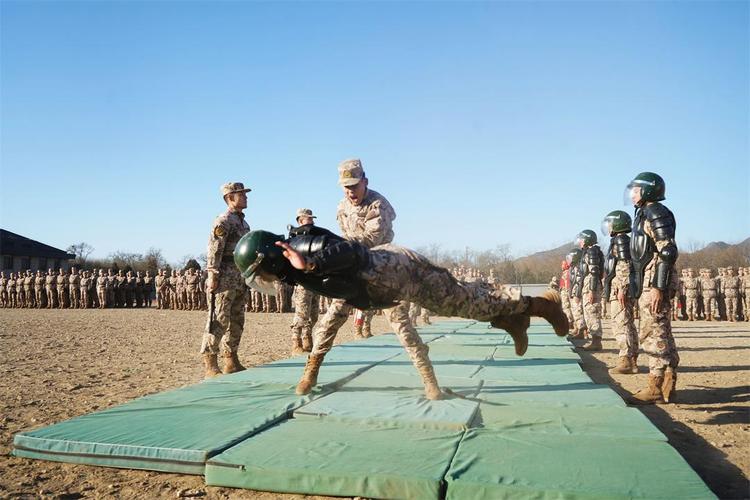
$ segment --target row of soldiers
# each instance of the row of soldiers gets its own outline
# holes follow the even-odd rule
[[[6,277],[5,272],[0,272],[0,305],[4,308],[68,308],[75,309],[117,307],[150,307],[152,302],[154,281],[149,272],[144,273],[130,271],[126,273],[121,270],[115,274],[111,269],[106,272],[102,269],[85,270],[80,272],[74,266],[68,274],[62,267],[57,274],[50,268],[45,275],[41,270],[11,273]]]
[[[673,319],[682,319],[678,316],[680,310],[688,321],[693,321],[702,319],[709,321],[724,319],[733,322],[740,318],[750,322],[750,267],[738,267],[736,276],[733,267],[718,268],[718,276],[713,278],[711,269],[705,268],[699,269],[697,277],[693,268],[682,269],[678,291],[673,300]]]

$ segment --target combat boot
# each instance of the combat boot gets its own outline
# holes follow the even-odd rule
[[[315,355],[311,354],[308,357],[303,375],[298,384],[295,391],[297,395],[303,395],[308,394],[317,383],[317,379],[319,370],[324,358],[323,354]]]
[[[660,376],[649,375],[648,383],[648,387],[640,390],[628,398],[627,403],[633,405],[645,405],[664,402],[661,388],[664,381],[664,377]]]
[[[707,321],[712,322],[713,320],[713,314],[710,312],[708,312],[707,317]]]
[[[584,327],[585,328],[576,329],[574,334],[569,336],[571,341],[572,340],[585,340],[586,336],[586,328]]]
[[[419,372],[423,382],[425,390],[425,398],[429,400],[437,400],[442,399],[442,392],[439,386],[431,364],[427,364],[418,367]]]
[[[362,337],[365,338],[369,338],[373,336],[371,332],[370,327],[369,325],[364,325],[362,328]]]
[[[529,304],[525,314],[529,316],[534,316],[541,317],[550,323],[553,327],[556,335],[563,337],[567,335],[569,327],[568,319],[563,310],[559,293],[553,290],[548,290],[539,297],[529,297]]]
[[[603,347],[602,346],[602,338],[599,336],[591,336],[591,340],[588,344],[583,347],[583,350],[588,351],[601,351]]]
[[[358,338],[364,338],[363,331],[363,326],[360,324],[356,324],[354,325],[354,329],[355,337]]]
[[[674,368],[668,367],[665,371],[661,388],[662,396],[665,403],[671,403],[675,402],[676,390],[677,374]]]
[[[299,355],[303,353],[304,351],[301,338],[296,336],[293,340],[292,347],[292,354],[295,355]]]
[[[226,352],[223,354],[224,360],[223,373],[228,374],[246,370],[246,368],[241,364],[239,360],[236,352]]]
[[[205,369],[205,373],[204,378],[207,379],[215,377],[221,374],[217,361],[217,355],[207,352],[203,354],[203,360]]]
[[[302,350],[305,352],[311,352],[313,345],[312,337],[310,333],[305,333],[302,340]]]
[[[510,334],[514,341],[515,351],[518,356],[523,356],[527,350],[528,344],[528,339],[527,330],[530,324],[530,319],[528,315],[524,314],[515,314],[504,316],[497,316],[491,320],[491,327],[502,329]]]
[[[637,373],[637,366],[633,359],[625,356],[621,356],[617,365],[613,368],[609,370],[610,373],[617,374],[633,374]]]
[[[695,314],[691,313],[689,315],[688,321],[692,322],[695,321],[694,315]]]

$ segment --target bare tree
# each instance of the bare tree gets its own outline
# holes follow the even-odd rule
[[[70,245],[65,251],[76,255],[76,264],[83,265],[85,264],[90,254],[94,251],[94,247],[85,242],[81,242],[79,243]]]

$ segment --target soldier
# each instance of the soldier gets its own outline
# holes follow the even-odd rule
[[[112,269],[108,269],[106,279],[106,307],[116,307],[117,287],[117,278]]]
[[[719,315],[721,319],[726,319],[726,304],[725,297],[724,282],[726,275],[725,268],[720,267],[716,270],[718,271],[717,282],[717,303],[719,310]]]
[[[701,269],[701,275],[700,286],[702,290],[703,309],[705,317],[708,321],[713,321],[714,317],[718,322],[719,318],[718,304],[716,299],[717,295],[717,281],[711,275],[711,269]]]
[[[5,274],[5,272],[0,272],[0,304],[4,308],[9,308],[9,302],[7,286],[8,284],[8,279]]]
[[[125,307],[126,303],[127,285],[127,278],[123,270],[119,270],[115,276],[114,281],[115,303],[115,307],[121,308]]]
[[[98,274],[96,285],[96,291],[98,298],[99,308],[104,309],[108,304],[107,292],[108,284],[108,277],[104,273],[104,269],[99,269]]]
[[[581,298],[582,280],[579,276],[581,272],[580,265],[582,254],[582,249],[576,248],[570,251],[566,257],[567,262],[569,267],[571,287],[570,291],[571,297],[571,307],[575,325],[571,339],[581,340],[587,338],[588,330],[585,321],[583,308],[583,304]]]
[[[588,328],[591,339],[590,343],[582,348],[587,351],[598,351],[602,350],[601,304],[602,282],[601,282],[604,259],[603,254],[597,242],[596,232],[588,229],[578,233],[576,241],[577,245],[582,251],[580,266],[580,273],[576,275],[579,282],[579,293],[578,297],[583,303],[584,320]]]
[[[168,280],[169,286],[169,299],[172,310],[178,310],[178,275],[177,270],[172,270],[171,275]]]
[[[8,280],[6,284],[6,290],[8,297],[9,308],[16,308],[17,306],[16,276],[16,274],[11,272],[9,276]]]
[[[672,320],[676,321],[681,319],[680,315],[680,311],[683,310],[681,306],[681,301],[684,294],[684,287],[683,285],[684,281],[687,277],[687,269],[682,269],[680,278],[678,280],[677,290],[672,300]]]
[[[694,276],[694,270],[691,268],[687,268],[687,276],[682,281],[682,285],[685,295],[685,312],[688,317],[688,321],[695,321],[698,308],[698,302],[700,294],[700,280]]]
[[[80,307],[81,294],[80,293],[80,277],[78,271],[76,267],[72,267],[70,276],[68,278],[69,292],[70,308],[75,309]]]
[[[222,348],[224,360],[223,373],[231,373],[245,369],[239,361],[237,352],[243,332],[245,316],[245,304],[247,300],[247,288],[234,264],[233,253],[239,239],[250,230],[245,218],[243,211],[247,206],[247,194],[250,190],[237,181],[222,185],[221,190],[223,198],[228,207],[226,211],[215,219],[208,243],[206,267],[209,274],[206,283],[206,289],[209,296],[210,309],[215,307],[214,316],[209,312],[209,328],[203,337],[201,349],[207,378],[221,374],[216,358]]]
[[[45,291],[44,293],[45,278],[41,270],[37,270],[35,277],[34,284],[35,304],[36,308],[40,309],[46,306],[45,300],[46,296]]]
[[[527,331],[530,316],[540,316],[551,322],[557,334],[563,336],[568,330],[567,320],[560,307],[559,294],[549,290],[541,297],[522,297],[517,289],[505,287],[495,290],[479,286],[465,287],[445,269],[436,266],[414,251],[390,244],[380,245],[369,249],[358,242],[346,240],[320,228],[314,233],[296,236],[285,241],[279,236],[263,231],[255,231],[242,238],[235,256],[235,263],[250,286],[261,288],[273,286],[273,281],[279,279],[336,297],[349,308],[356,306],[361,309],[380,308],[412,301],[446,316],[461,316],[491,323],[495,327],[506,329],[514,339],[516,355],[524,355],[528,345]],[[316,335],[314,347],[296,390],[297,394],[307,394],[317,382],[319,368],[332,342],[323,345],[323,335]],[[423,380],[426,399],[441,399],[441,392],[427,353],[422,357],[412,359]],[[422,342],[411,323],[404,330],[404,320],[408,321],[408,310],[403,314],[389,314],[391,325],[407,351]]]
[[[556,276],[552,276],[552,277],[548,285],[548,289],[554,290],[559,292],[560,288],[559,282],[559,278]]]
[[[143,305],[148,308],[152,307],[153,294],[154,290],[154,279],[151,275],[150,271],[147,270],[143,279]]]
[[[57,278],[52,269],[49,267],[47,275],[45,278],[45,290],[47,297],[47,308],[50,309],[56,306],[57,295],[56,291],[57,285]]]
[[[319,313],[320,297],[315,293],[297,284],[294,288],[292,297],[292,301],[294,309],[294,316],[291,324],[292,342],[292,353],[296,355],[305,352],[311,352],[313,343],[312,340],[312,330],[318,319]],[[297,210],[296,217],[296,222],[299,227],[314,225],[314,219],[317,218],[309,208],[302,208]],[[290,237],[294,234],[297,228],[290,228]]]
[[[91,279],[90,275],[88,271],[83,271],[82,275],[79,282],[79,306],[82,310],[88,308],[89,298],[89,287]]]
[[[629,289],[631,262],[630,251],[630,236],[632,222],[631,217],[624,211],[617,210],[609,213],[605,218],[602,225],[603,233],[611,237],[609,248],[604,266],[604,277],[603,296],[609,304],[612,323],[612,329],[619,348],[619,363],[609,372],[621,374],[638,374],[637,360],[639,347],[637,330],[634,323],[633,314],[633,302],[629,295]]]
[[[559,281],[561,301],[563,310],[565,313],[569,323],[570,331],[574,331],[574,325],[575,325],[571,307],[570,296],[571,281],[570,278],[570,267],[566,259],[561,262],[561,275]]]
[[[58,307],[61,309],[68,307],[68,291],[69,279],[63,268],[60,268],[57,278],[58,305]]]
[[[745,322],[750,322],[750,267],[746,267],[742,282],[743,294],[743,316]]]
[[[735,322],[737,317],[738,302],[739,294],[740,282],[738,277],[734,275],[734,269],[730,266],[725,269],[726,275],[723,282],[723,286],[726,308],[726,316],[730,322]]]
[[[199,308],[198,294],[199,276],[195,272],[194,268],[189,268],[188,273],[185,279],[186,284],[185,284],[187,295],[187,309],[192,310],[198,310]]]
[[[143,277],[140,271],[136,271],[134,293],[135,291],[135,303],[136,307],[143,307],[144,301],[144,286]]]
[[[665,199],[665,183],[661,177],[651,172],[642,172],[628,185],[630,198],[636,208],[631,241],[631,255],[633,266],[631,273],[631,295],[637,299],[640,312],[640,336],[643,350],[649,357],[649,385],[632,395],[629,402],[633,404],[652,404],[656,402],[672,402],[675,395],[679,357],[671,329],[671,298],[677,287],[677,277],[675,267],[678,251],[675,239],[676,221],[671,211],[659,202]]]
[[[163,293],[163,289],[165,280],[164,275],[164,269],[158,269],[154,281],[157,305],[158,310],[165,309],[165,302]]]
[[[15,285],[17,308],[26,308],[26,296],[24,286],[25,274],[24,272],[20,272],[16,274],[16,287]]]
[[[27,274],[24,280],[24,286],[28,308],[36,308],[36,297],[34,287],[36,279],[35,274],[31,270],[27,270]]]

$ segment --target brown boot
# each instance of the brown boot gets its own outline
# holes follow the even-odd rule
[[[298,384],[295,391],[297,395],[303,395],[308,394],[317,383],[317,378],[319,370],[324,358],[324,355],[312,355],[311,353],[308,357],[303,375]]]
[[[587,345],[583,347],[583,350],[588,351],[601,351],[603,347],[602,346],[602,340],[600,336],[592,336],[590,341]]]
[[[246,370],[246,368],[241,364],[239,360],[236,352],[226,352],[223,354],[224,360],[223,373],[226,374],[233,373]]]
[[[362,338],[364,337],[363,333],[363,329],[362,325],[356,325],[355,323],[354,328],[355,338]]]
[[[207,379],[215,377],[221,374],[217,361],[217,355],[207,352],[203,354],[203,360],[205,369],[205,373],[204,378]]]
[[[304,351],[301,338],[296,336],[293,340],[292,347],[292,354],[295,355],[299,355],[303,353]]]
[[[369,326],[365,325],[362,329],[362,337],[365,338],[369,338],[373,336],[372,334]]]
[[[707,321],[711,322],[712,320],[713,322],[713,316],[711,312],[710,311],[707,315]]]
[[[528,342],[527,330],[530,324],[530,319],[528,315],[524,314],[515,314],[506,316],[498,316],[491,320],[491,325],[495,328],[503,329],[510,334],[514,341],[515,347],[515,351],[518,356],[523,356],[527,350]]]
[[[584,340],[585,338],[585,328],[581,328],[581,329],[574,330],[574,334],[570,335],[570,340]]]
[[[562,337],[567,335],[569,328],[568,320],[561,306],[561,299],[559,293],[553,290],[548,290],[538,297],[530,297],[529,305],[525,313],[530,316],[542,317],[552,325],[556,334]]]
[[[692,322],[695,321],[694,314],[693,313],[689,314],[689,316],[688,321]]]
[[[649,375],[648,383],[648,387],[640,390],[632,395],[627,401],[630,405],[644,405],[664,402],[663,400],[661,388],[664,381],[664,377]]]
[[[619,374],[632,374],[637,373],[637,365],[634,372],[633,367],[636,365],[633,359],[625,356],[621,356],[617,365],[613,368],[609,370],[610,373]]]
[[[676,371],[672,368],[666,368],[664,376],[663,381],[661,385],[661,390],[664,402],[667,403],[671,403],[675,402],[675,393],[676,389],[677,375]]]
[[[310,333],[306,333],[303,337],[302,342],[302,350],[305,352],[311,352],[313,344],[312,337]]]
[[[438,384],[432,365],[425,365],[418,368],[421,377],[425,388],[425,398],[429,400],[437,400],[442,399],[442,392]]]

